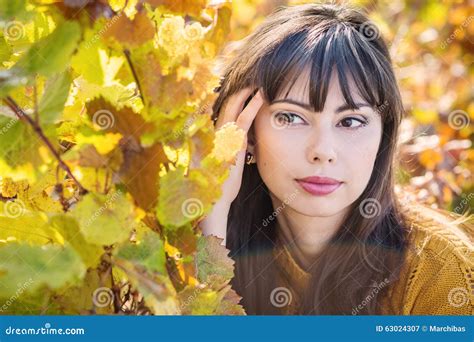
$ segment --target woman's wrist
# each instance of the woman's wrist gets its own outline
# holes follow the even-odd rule
[[[224,200],[220,200],[214,204],[210,212],[204,218],[200,223],[200,225],[203,235],[213,235],[223,239],[221,244],[225,246],[226,240],[227,223],[227,219],[230,208],[230,203]]]

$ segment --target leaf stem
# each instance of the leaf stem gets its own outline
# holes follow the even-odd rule
[[[14,112],[19,119],[27,122],[31,126],[41,139],[46,145],[51,152],[58,161],[60,166],[77,185],[82,195],[88,192],[81,184],[77,179],[72,173],[70,169],[62,159],[58,152],[55,149],[52,144],[46,136],[41,128],[37,122],[28,116],[10,96],[9,96],[4,99],[4,103]]]
[[[145,106],[145,102],[141,86],[135,69],[132,62],[131,57],[130,51],[128,49],[124,49],[123,51],[126,58],[128,64],[132,72],[132,74],[134,78],[137,85],[138,90],[140,94],[140,97],[144,106]]]

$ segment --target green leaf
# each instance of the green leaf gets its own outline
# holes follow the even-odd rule
[[[71,57],[77,46],[77,43],[81,35],[81,30],[78,22],[66,21],[58,26],[51,34],[32,45],[25,55],[19,60],[16,66],[22,69],[24,75],[30,77],[37,73],[41,74],[45,76],[49,76],[55,73],[64,71],[70,61]]]
[[[26,0],[0,0],[0,18],[6,20],[19,15],[20,14],[25,11]]]
[[[71,83],[71,78],[68,72],[63,72],[52,76],[51,78],[47,80],[44,92],[38,107],[41,123],[54,123],[63,110],[67,99]]]
[[[13,201],[0,202],[0,213],[3,213],[0,217],[0,241],[11,241],[15,240],[32,244],[46,244],[54,242],[61,243],[62,239],[56,230],[55,230],[48,224],[46,215],[39,212],[34,212],[27,210],[25,202],[18,200]]]
[[[84,39],[78,47],[77,51],[73,57],[71,63],[72,68],[82,77],[88,82],[102,86],[112,86],[119,83],[115,79],[118,72],[125,62],[125,58],[122,51],[118,53],[108,48],[97,38],[110,28],[110,22],[106,22],[104,18],[96,21],[93,28],[84,30]]]
[[[73,218],[63,214],[57,215],[51,218],[50,222],[51,226],[57,230],[62,236],[75,250],[81,257],[86,267],[95,267],[99,264],[101,256],[104,252],[103,247],[88,243],[84,238],[79,228],[77,221]]]
[[[189,286],[179,293],[178,297],[180,301],[180,307],[183,315],[189,315],[187,314],[195,315],[245,315],[245,312],[242,306],[238,304],[241,299],[233,289],[228,285],[219,290],[214,290],[207,287],[202,288]]]
[[[3,36],[1,37],[0,38],[0,60],[1,62],[8,61],[10,58],[12,54],[12,49],[10,45],[6,41],[4,36]]]
[[[28,292],[32,292],[44,285],[52,289],[57,289],[82,278],[85,273],[85,268],[78,254],[69,246],[48,245],[44,246],[32,246],[25,243],[8,243],[0,247],[0,297],[8,297],[16,293],[20,286],[24,286]]]
[[[166,258],[164,248],[164,244],[156,233],[150,231],[145,233],[141,241],[139,241],[135,244],[126,244],[117,251],[116,257],[122,259],[132,262],[137,265],[142,266],[149,272],[156,272],[166,274]]]
[[[81,231],[87,242],[98,245],[110,245],[124,241],[129,237],[131,232],[134,227],[133,206],[121,192],[117,191],[108,195],[89,193],[79,202],[72,212],[72,215],[76,218],[79,223]]]
[[[7,111],[6,107],[0,107],[0,156],[10,167],[16,167],[28,162],[39,162],[38,148],[41,144],[41,142],[34,133],[31,127],[17,119],[14,115],[6,117]],[[8,110],[9,115],[13,112]]]
[[[99,273],[97,269],[88,269],[82,282],[78,283],[73,286],[69,287],[54,298],[54,304],[58,305],[60,314],[71,315],[79,315],[85,312],[91,313],[94,308],[96,314],[114,314],[113,303],[115,297],[111,289],[112,285],[110,276],[107,276],[104,280],[104,275]],[[99,306],[95,305],[97,302]]]
[[[168,173],[160,179],[160,186],[159,201],[157,209],[157,214],[160,221],[163,225],[181,226],[200,217],[211,208],[213,202],[219,195],[220,189],[215,183],[213,178],[208,174],[200,170],[190,170],[186,177],[184,174],[184,168],[181,167]]]

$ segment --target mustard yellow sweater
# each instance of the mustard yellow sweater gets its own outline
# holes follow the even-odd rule
[[[459,223],[455,221],[456,216],[445,211],[431,209],[421,205],[412,204],[405,211],[410,226],[409,245],[406,262],[402,270],[398,281],[390,285],[387,296],[382,299],[382,314],[387,315],[474,315],[474,226],[471,221]],[[295,314],[301,303],[301,294],[309,284],[311,276],[298,263],[282,240],[278,240],[277,246],[274,250],[274,255],[279,271],[276,286],[280,286],[290,291],[289,302],[284,308],[285,315]]]

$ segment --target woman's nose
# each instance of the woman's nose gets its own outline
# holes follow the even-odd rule
[[[315,129],[312,133],[311,137],[308,141],[307,152],[307,158],[310,163],[334,163],[337,159],[334,143],[334,139],[331,132],[330,128],[321,128]]]

